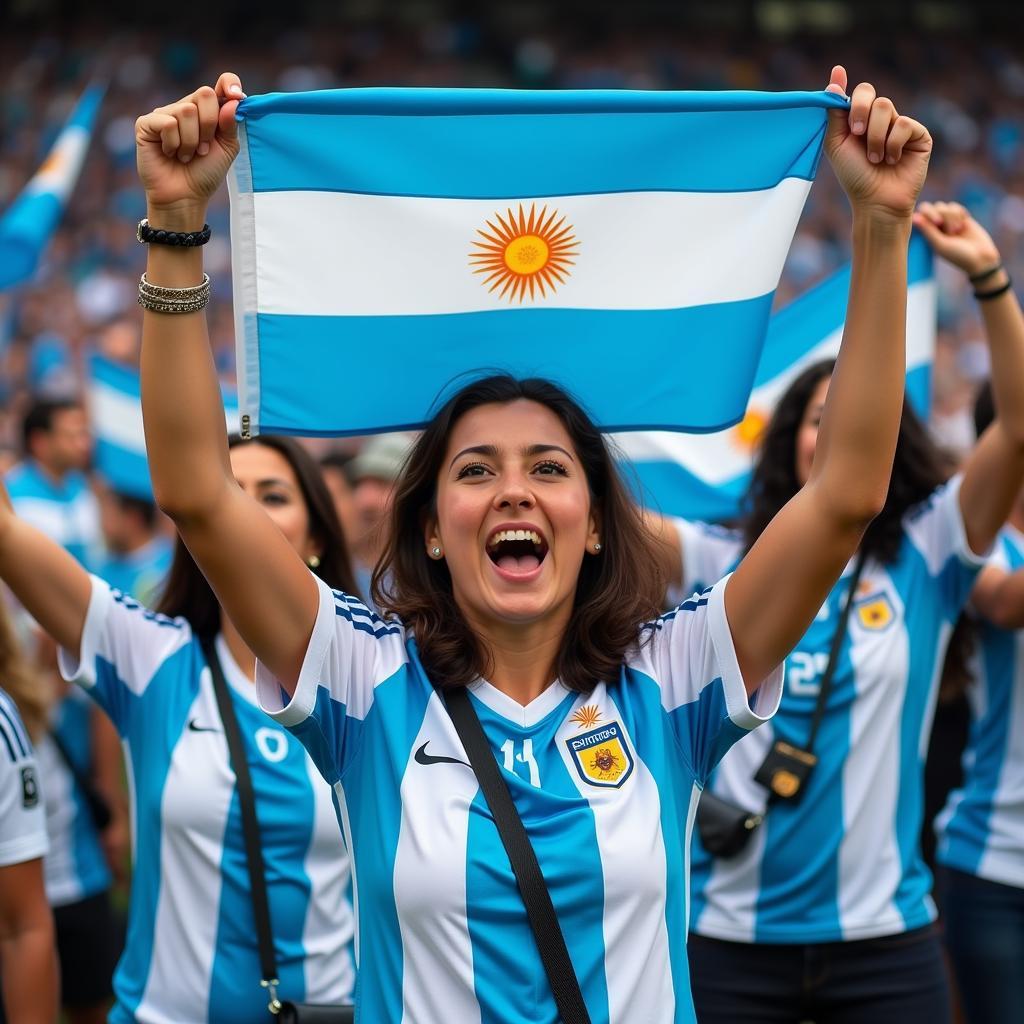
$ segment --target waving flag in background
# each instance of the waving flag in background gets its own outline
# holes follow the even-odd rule
[[[95,441],[94,462],[97,470],[114,490],[127,495],[152,500],[152,489],[146,453],[141,406],[140,376],[137,370],[94,354],[89,361],[89,409]],[[222,385],[228,433],[238,433],[238,412],[237,397],[232,390]]]
[[[239,106],[241,150],[231,176],[234,291],[243,425],[254,433],[361,434],[422,426],[437,400],[476,371],[550,376],[570,388],[605,429],[718,430],[743,417],[783,262],[820,156],[828,109],[847,102],[829,93],[698,93],[359,89],[250,97]]]
[[[12,286],[30,277],[34,272],[60,220],[69,197],[76,183],[89,146],[105,87],[97,84],[86,89],[40,168],[0,219],[0,289]]]
[[[837,355],[846,315],[850,270],[849,264],[772,316],[746,416],[735,428],[700,436],[658,432],[639,432],[616,435],[615,442],[632,463],[632,474],[646,504],[660,512],[714,522],[736,517],[748,485],[757,440],[782,394],[807,365]],[[936,294],[931,251],[917,232],[911,238],[909,258],[907,332],[907,395],[917,411],[927,419],[930,402],[930,380],[936,333]]]

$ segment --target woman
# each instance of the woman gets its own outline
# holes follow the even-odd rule
[[[971,594],[971,605],[978,618],[978,648],[974,675],[968,691],[972,722],[964,762],[963,784],[951,797],[937,823],[940,902],[946,941],[966,1015],[971,1024],[991,1024],[1024,1019],[1024,825],[1024,670],[1024,497],[1019,493],[990,562],[983,569]],[[975,407],[975,421],[979,436],[989,428],[994,416],[991,388],[985,387]]]
[[[693,1021],[685,951],[688,824],[701,784],[727,746],[772,713],[779,697],[780,661],[810,620],[884,500],[902,396],[906,251],[913,205],[926,173],[929,134],[862,84],[850,108],[830,118],[826,147],[854,205],[854,308],[812,484],[786,507],[733,575],[704,597],[652,622],[662,591],[656,545],[624,490],[602,437],[579,407],[550,382],[494,377],[470,384],[445,405],[418,439],[395,489],[390,544],[376,572],[376,596],[394,617],[384,620],[314,579],[231,480],[201,299],[179,314],[148,310],[144,316],[143,405],[155,492],[258,658],[262,705],[299,736],[337,793],[357,886],[360,1016],[367,1021],[554,1021],[557,1013],[511,869],[438,692],[466,685],[543,871],[591,1017],[598,1021]],[[242,85],[229,73],[216,83],[137,121],[138,163],[153,227],[195,232],[238,147],[234,116]],[[202,280],[202,251],[151,244],[146,278],[155,286],[190,289]],[[617,739],[592,759],[573,752],[601,733]],[[845,71],[835,68],[830,89],[845,90]],[[774,587],[785,566],[790,568],[788,588]]]
[[[38,767],[26,722],[35,739],[45,730],[47,708],[39,693],[37,682],[21,654],[6,610],[0,605],[0,677],[6,690],[0,690],[0,992],[3,1012],[0,1018],[25,1024],[54,1024],[59,1008],[59,976],[54,925],[44,886],[43,860],[48,844]]]
[[[853,571],[838,583],[788,661],[786,694],[771,728],[733,750],[718,768],[711,787],[718,796],[767,818],[740,855],[713,858],[696,843],[690,961],[701,1022],[747,1021],[940,1022],[951,1018],[940,945],[932,926],[931,878],[918,850],[923,808],[923,768],[943,653],[987,552],[1009,512],[1024,475],[1024,321],[989,235],[956,203],[923,204],[914,219],[936,252],[974,279],[989,338],[998,417],[953,480],[946,484],[947,467],[909,406],[904,409],[888,497],[859,549],[865,558],[813,751],[817,761],[798,800],[774,797],[754,778],[776,741],[804,749]],[[818,425],[838,372],[829,362],[804,370],[781,400],[765,435],[751,486],[749,515],[737,537],[681,524],[685,586],[715,581],[765,535],[776,512],[809,480],[824,426]]]
[[[348,948],[354,928],[348,899],[349,863],[340,843],[331,795],[300,746],[258,711],[253,685],[254,658],[180,541],[161,603],[153,612],[88,574],[63,549],[13,515],[7,502],[0,509],[0,574],[26,608],[61,647],[61,670],[104,709],[123,737],[131,782],[134,866],[127,944],[115,975],[112,1023],[174,1021],[248,1024],[266,1014],[240,811],[222,726],[201,639],[213,638],[248,755],[257,808],[282,998],[325,1003],[348,1001],[354,981]],[[337,587],[352,585],[344,544],[330,498],[311,457],[289,439],[262,438],[257,442],[236,442],[227,463],[239,487],[254,500],[274,532],[306,564]]]

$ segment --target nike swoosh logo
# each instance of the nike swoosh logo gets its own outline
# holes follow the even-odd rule
[[[222,731],[216,728],[199,726],[196,719],[190,719],[188,723],[188,730],[194,732],[203,732],[218,733]]]
[[[426,751],[429,741],[429,739],[415,751],[414,760],[421,765],[430,765],[442,763],[460,764],[468,767],[467,763],[461,759],[445,756],[436,756],[427,754]]]

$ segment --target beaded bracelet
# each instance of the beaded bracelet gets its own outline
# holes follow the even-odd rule
[[[211,236],[211,227],[206,223],[201,230],[188,232],[179,232],[153,228],[145,217],[137,226],[136,237],[140,243],[149,244],[153,243],[163,245],[178,247],[196,247],[204,245],[208,242]]]

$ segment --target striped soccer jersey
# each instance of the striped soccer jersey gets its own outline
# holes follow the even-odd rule
[[[79,658],[64,650],[60,656],[62,674],[83,686],[110,716],[124,741],[131,802],[134,870],[127,942],[114,981],[117,1003],[110,1017],[111,1024],[154,1024],[175,1021],[249,1024],[266,1016],[267,995],[261,988],[256,935],[238,798],[209,672],[200,646],[186,622],[154,614],[95,577]],[[253,688],[218,637],[217,647],[244,742],[256,797],[282,998],[330,1003],[346,1000],[354,982],[350,953],[354,919],[347,897],[350,868],[340,841],[332,795],[297,742],[257,709]]]
[[[973,683],[969,691],[972,721],[964,762],[964,782],[959,790],[953,793],[938,823],[940,838],[937,859],[944,865],[1002,884],[1024,888],[1024,631],[1006,630],[982,621]],[[1024,535],[1007,525],[991,561],[1009,572],[1024,569]]]
[[[113,881],[98,835],[80,789],[49,735],[41,736],[37,751],[44,792],[50,848],[44,865],[48,900],[54,906],[64,906],[105,891]],[[16,514],[62,546],[86,567],[92,567],[100,554],[101,538],[98,504],[83,473],[70,472],[61,484],[55,483],[33,459],[26,459],[8,473],[6,483]],[[60,699],[53,713],[51,724],[83,773],[89,775],[93,758],[89,705],[73,695]]]
[[[319,613],[292,701],[260,666],[256,672],[261,704],[300,738],[327,779],[335,785],[345,839],[353,857],[357,919],[358,1005],[362,1019],[379,1024],[555,1023],[556,1010],[508,859],[453,726],[419,661],[415,643],[399,623],[383,621],[354,599],[320,585]],[[700,787],[717,760],[734,741],[773,712],[780,695],[781,669],[764,682],[751,709],[739,671],[724,609],[724,583],[643,629],[650,642],[631,652],[617,681],[583,696],[554,683],[525,708],[482,680],[471,687],[471,697],[540,861],[592,1019],[596,1022],[694,1022],[686,955],[688,841]]]
[[[14,702],[4,691],[0,689],[0,868],[21,863],[45,856],[48,846],[44,812],[38,769],[32,745]]]
[[[776,802],[742,854],[728,859],[712,858],[694,840],[691,925],[696,933],[725,940],[778,943],[832,942],[895,934],[926,924],[934,918],[930,875],[921,858],[918,839],[923,816],[923,769],[941,668],[948,639],[983,561],[969,550],[959,507],[959,479],[942,487],[904,518],[904,537],[896,561],[885,566],[870,560],[864,568],[814,752],[820,759],[799,802]],[[846,595],[851,565],[786,663],[786,686],[780,709],[771,726],[738,744],[721,763],[711,782],[714,793],[755,811],[765,808],[767,790],[752,780],[776,738],[801,747],[806,741],[822,675]],[[686,574],[711,579],[733,567],[742,549],[738,536],[680,523]]]
[[[44,865],[47,898],[52,907],[69,905],[106,891],[112,883],[112,875],[85,797],[50,735],[43,733],[37,744],[37,754],[44,785],[47,830],[50,838],[50,849]],[[73,690],[54,707],[51,727],[84,777],[90,776],[92,750],[90,718],[95,708],[84,694]]]

